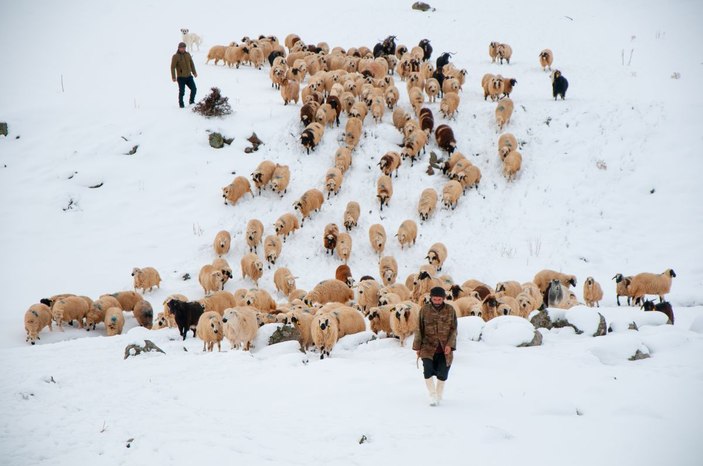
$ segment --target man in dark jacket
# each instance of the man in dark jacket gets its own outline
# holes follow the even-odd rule
[[[453,352],[456,348],[457,322],[456,312],[452,306],[444,302],[446,291],[440,287],[431,288],[430,295],[431,303],[425,305],[420,309],[418,327],[415,333],[413,347],[419,358],[422,358],[425,380],[430,396],[430,406],[436,406],[441,401],[444,387],[453,358]],[[437,379],[436,385],[433,377]]]
[[[183,99],[185,91],[185,87],[188,86],[190,93],[189,103],[193,105],[196,93],[196,86],[193,78],[198,76],[191,56],[186,50],[186,43],[179,43],[177,52],[172,56],[171,65],[171,74],[173,82],[178,82],[179,92],[178,100],[180,108],[184,108],[184,104]]]

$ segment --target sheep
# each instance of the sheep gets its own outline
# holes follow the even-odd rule
[[[517,300],[513,297],[506,294],[495,295],[499,305],[499,315],[501,310],[500,306],[503,305],[508,307],[508,313],[502,313],[502,315],[519,315],[520,310],[520,306]]]
[[[599,283],[589,276],[584,283],[583,290],[583,294],[585,302],[588,307],[593,307],[594,303],[599,308],[599,303],[603,298],[603,292],[601,287]]]
[[[312,188],[303,193],[303,194],[293,205],[294,209],[300,212],[302,216],[301,225],[302,226],[306,218],[310,218],[313,211],[318,213],[324,201],[324,196],[322,192],[316,188]]]
[[[398,271],[398,266],[397,262],[394,257],[390,256],[383,256],[379,262],[379,274],[384,286],[387,286],[395,283],[397,277]]]
[[[222,230],[217,233],[215,238],[213,242],[213,248],[218,257],[228,253],[230,249],[231,241],[231,236],[229,232],[225,230]]]
[[[325,189],[327,193],[327,198],[328,200],[333,193],[337,195],[342,185],[343,179],[343,175],[341,169],[334,167],[330,167],[327,171],[325,175]]]
[[[537,286],[543,295],[546,291],[548,286],[553,279],[558,279],[561,283],[567,287],[572,286],[576,286],[576,277],[573,275],[564,274],[550,269],[543,269],[536,274],[533,279],[533,283]]]
[[[92,306],[90,306],[86,315],[86,331],[96,328],[96,324],[99,323],[104,322],[105,311],[111,307],[115,307],[122,308],[121,304],[115,297],[108,295],[103,295],[93,302]],[[136,303],[131,307],[134,309]]]
[[[481,310],[484,320],[488,321],[497,316],[499,309],[499,304],[496,298],[493,294],[489,294],[484,298],[482,299]]]
[[[107,296],[115,297],[119,303],[122,310],[129,311],[133,310],[136,303],[143,299],[141,295],[134,291],[122,291],[107,295],[102,295],[100,298]]]
[[[500,131],[502,131],[505,125],[509,123],[511,118],[514,106],[513,102],[510,98],[506,98],[498,102],[495,112],[496,123]]]
[[[119,335],[122,333],[125,321],[122,309],[116,307],[112,307],[107,309],[105,313],[104,323],[106,328],[106,334],[108,337],[111,336]]]
[[[223,258],[216,258],[211,265],[216,269],[220,270],[222,273],[222,290],[229,279],[233,278],[232,270],[228,262]]]
[[[338,326],[336,318],[330,314],[318,314],[313,317],[311,324],[311,337],[313,345],[320,353],[320,359],[324,359],[325,355],[329,356],[331,351],[338,340]]]
[[[394,110],[392,118],[394,127],[399,131],[403,132],[402,131],[408,121],[410,121],[412,118],[406,111],[399,107]]]
[[[308,155],[312,149],[313,151],[320,142],[324,133],[324,126],[316,122],[313,122],[306,126],[306,127],[303,131],[300,138],[301,143],[306,149]]]
[[[30,306],[24,316],[24,326],[26,333],[26,342],[32,343],[30,344],[35,346],[36,340],[41,339],[38,335],[41,330],[48,325],[50,331],[53,331],[52,324],[52,316],[51,309],[46,304],[38,303]]]
[[[307,294],[303,300],[306,305],[311,306],[316,303],[323,304],[331,302],[346,303],[349,301],[353,300],[353,291],[342,281],[334,279],[329,279],[319,283],[310,291]]]
[[[353,334],[362,332],[366,330],[366,326],[363,315],[357,310],[349,306],[341,305],[343,306],[338,306],[328,313],[337,320],[338,328],[338,338]]]
[[[86,300],[77,296],[67,296],[56,301],[51,308],[52,317],[62,332],[63,330],[63,322],[66,322],[72,325],[73,320],[77,320],[80,328],[84,328],[84,320],[90,308],[90,306]]]
[[[262,312],[270,313],[276,310],[277,306],[275,301],[271,295],[265,290],[258,288],[254,288],[247,291],[244,300],[244,305],[253,307]]]
[[[515,85],[517,85],[517,80],[513,78],[503,78],[503,91],[502,95],[505,97],[509,97]]]
[[[175,320],[172,316],[168,316],[163,312],[159,312],[156,316],[154,323],[151,330],[159,330],[165,328],[171,328],[176,327]]]
[[[377,197],[380,202],[380,210],[382,211],[384,205],[389,206],[389,201],[393,195],[393,187],[391,178],[387,175],[381,175],[377,181]]]
[[[229,292],[223,290],[221,291],[217,291],[208,296],[205,297],[198,301],[202,306],[205,312],[213,311],[218,312],[221,316],[224,312],[224,310],[230,307],[236,306],[240,301],[243,302],[246,294],[246,290],[243,290],[245,294],[239,294],[243,297],[239,301],[236,296]]]
[[[539,308],[536,303],[534,299],[528,292],[522,291],[515,298],[518,304],[518,308],[514,312],[519,316],[524,318],[528,318],[530,313],[534,310]]]
[[[247,192],[253,196],[249,180],[242,176],[237,176],[231,183],[223,188],[222,189],[224,201],[225,205],[231,204],[232,205],[236,204]]]
[[[206,265],[202,266],[199,273],[199,282],[204,291],[205,295],[208,295],[215,291],[222,290],[224,280],[222,271],[207,263]]]
[[[383,98],[389,110],[393,110],[396,106],[400,96],[398,89],[394,86],[390,86],[385,89]]]
[[[339,258],[347,265],[352,249],[352,239],[350,235],[346,232],[342,232],[338,234],[337,242],[335,250]]]
[[[294,214],[286,213],[279,217],[275,223],[274,228],[277,236],[282,236],[284,243],[288,236],[295,231],[300,228],[300,225],[297,218]]]
[[[348,265],[344,264],[338,266],[335,272],[335,277],[336,279],[345,283],[351,288],[354,284],[354,280],[350,269]]]
[[[440,103],[440,112],[444,117],[449,119],[453,118],[458,111],[458,107],[460,102],[460,98],[458,94],[454,92],[446,92],[443,97]]]
[[[419,322],[419,307],[417,304],[410,301],[406,301],[395,306],[391,312],[390,321],[390,325],[392,333],[399,338],[401,347],[403,347],[405,339],[409,336],[414,334]]]
[[[301,38],[296,34],[291,33],[286,36],[284,40],[284,44],[286,48],[290,51],[295,44],[300,41],[301,41]]]
[[[362,133],[362,120],[357,117],[352,116],[347,120],[343,134],[343,140],[346,147],[351,150],[354,150],[358,144]]]
[[[512,55],[512,49],[510,45],[506,44],[499,44],[496,51],[497,53],[497,58],[499,59],[499,63],[502,64],[504,59],[510,64],[510,59]]]
[[[289,184],[290,180],[290,168],[286,165],[282,165],[276,164],[276,167],[274,171],[273,176],[271,180],[271,184],[273,191],[277,193],[282,197],[287,192],[287,188]]]
[[[254,44],[250,50],[249,55],[250,61],[256,69],[261,70],[265,62],[265,56],[263,50]]]
[[[290,79],[284,76],[280,83],[280,93],[285,105],[292,101],[297,104],[300,98],[300,88],[299,81],[295,79]]]
[[[251,177],[255,187],[256,187],[259,195],[261,194],[262,189],[266,187],[270,182],[273,177],[277,164],[269,160],[264,160],[258,164],[255,170],[251,173]]]
[[[553,96],[556,102],[558,96],[561,96],[562,100],[565,100],[565,95],[568,88],[568,81],[562,74],[560,70],[554,70],[551,75]]]
[[[381,123],[383,116],[385,112],[385,108],[386,104],[382,96],[377,96],[372,99],[371,107],[370,105],[370,111],[373,118],[376,123]]]
[[[253,253],[248,253],[242,257],[241,262],[242,279],[246,278],[248,275],[257,287],[259,281],[263,274],[263,265],[257,255]]]
[[[302,125],[306,126],[315,121],[315,116],[320,105],[318,102],[313,101],[305,103],[301,108],[300,113],[300,118]],[[304,89],[303,96],[306,94]]]
[[[360,206],[358,202],[354,201],[348,202],[344,213],[343,222],[346,230],[350,231],[357,226],[358,221],[360,214]]]
[[[418,114],[423,104],[425,99],[424,94],[421,88],[415,87],[411,87],[408,91],[408,95],[410,103],[414,110],[416,115]]]
[[[442,199],[443,205],[447,208],[455,209],[458,203],[458,201],[463,192],[462,186],[459,181],[454,180],[450,180],[445,184],[443,188]]]
[[[456,178],[462,186],[463,190],[474,187],[477,187],[480,182],[482,174],[479,168],[473,164],[469,163],[462,171],[456,174]]]
[[[517,297],[517,295],[523,291],[522,286],[519,282],[515,281],[505,281],[503,282],[497,282],[495,289],[496,293],[502,293],[505,295],[515,298]]]
[[[522,162],[522,157],[520,153],[515,150],[511,150],[507,147],[505,147],[501,150],[502,168],[503,166],[502,172],[509,182],[514,180],[518,172],[520,171]]]
[[[434,129],[434,117],[432,112],[430,108],[423,107],[420,111],[419,116],[420,128],[425,132],[426,136],[430,135]]]
[[[501,45],[497,42],[491,42],[489,45],[489,55],[491,59],[491,63],[495,63],[496,59],[498,55],[498,46]]]
[[[372,248],[380,257],[384,250],[387,236],[384,227],[380,224],[374,224],[369,227],[369,240]]]
[[[429,103],[435,103],[436,99],[440,92],[441,88],[439,83],[437,79],[431,77],[425,80],[425,86],[424,90],[428,96]]]
[[[351,109],[350,113],[350,117],[358,118],[360,122],[364,121],[366,116],[368,113],[368,105],[362,101],[354,103]]]
[[[548,68],[551,72],[551,65],[553,62],[553,52],[549,49],[545,49],[540,52],[539,57],[540,66],[542,67],[543,71],[547,71]]]
[[[664,301],[664,295],[668,294],[671,288],[672,278],[677,276],[672,269],[668,269],[660,274],[648,273],[640,273],[632,277],[628,290],[634,299],[634,304],[636,305],[643,302],[646,294],[658,295],[661,303]]]
[[[518,145],[517,140],[513,134],[509,133],[503,133],[498,140],[498,152],[500,156],[501,150],[506,147],[510,150],[518,150]]]
[[[326,254],[333,254],[336,248],[338,239],[339,231],[338,226],[333,223],[326,225],[324,229],[323,236],[323,245],[325,249]]]
[[[337,115],[335,110],[334,110],[329,103],[325,103],[320,106],[316,112],[315,117],[315,121],[324,126],[328,126],[333,127],[336,120]]]
[[[644,311],[658,311],[664,313],[668,318],[667,324],[673,325],[675,320],[673,309],[670,303],[666,301],[661,302],[656,304],[650,300],[646,300],[642,303],[642,307]]]
[[[287,296],[294,290],[296,289],[295,277],[292,274],[288,268],[282,267],[277,269],[274,273],[274,283],[277,291],[282,293]]]
[[[379,296],[386,294],[393,294],[399,297],[401,301],[403,301],[411,299],[412,293],[410,289],[405,284],[401,283],[394,283],[386,286],[382,289],[379,290]]]
[[[393,151],[389,151],[381,157],[380,161],[377,165],[379,166],[381,171],[386,175],[390,177],[394,170],[397,179],[399,167],[401,163],[401,159],[398,153]]]
[[[424,131],[415,131],[404,138],[403,150],[402,148],[400,155],[403,160],[409,157],[411,161],[411,166],[413,166],[416,159],[419,158],[421,149],[424,152],[428,137]]]
[[[376,280],[372,279],[361,280],[357,287],[358,294],[357,303],[358,308],[365,314],[367,314],[370,308],[375,307],[379,305],[379,295],[380,285]]]
[[[432,245],[429,250],[427,254],[426,258],[430,264],[436,267],[437,271],[441,271],[443,263],[444,263],[447,257],[447,249],[445,245],[441,242],[437,242]]]
[[[304,352],[313,344],[311,329],[314,314],[307,310],[299,309],[294,309],[289,316],[290,323],[297,328],[300,334],[299,342]]]
[[[225,52],[227,47],[222,45],[213,45],[209,50],[207,55],[206,64],[208,64],[210,60],[214,60],[216,66],[221,59],[225,64]]]
[[[456,149],[456,140],[454,136],[453,130],[447,125],[442,124],[438,126],[435,130],[435,138],[438,146],[442,149],[446,151],[450,154]]]
[[[619,297],[623,296],[627,297],[627,306],[631,305],[631,299],[632,295],[628,289],[632,279],[632,276],[624,277],[622,274],[618,273],[612,279],[616,281],[616,301],[618,306],[620,306]]]
[[[133,311],[133,314],[139,325],[148,329],[151,329],[153,324],[153,315],[154,317],[153,309],[150,303],[146,300],[142,300],[136,304]]]
[[[418,206],[417,210],[421,221],[426,221],[435,212],[438,196],[436,190],[433,188],[427,188],[422,191],[420,198],[418,202]]]
[[[545,294],[547,299],[545,300],[547,307],[553,307],[563,309],[569,309],[578,303],[568,287],[562,284],[559,279],[555,278],[549,284]]]
[[[254,340],[259,327],[257,319],[257,310],[251,307],[245,306],[230,308],[225,311],[222,319],[224,336],[230,341],[231,349],[242,347],[244,351],[249,351]]]
[[[533,282],[526,282],[522,284],[522,292],[528,294],[532,299],[534,304],[534,308],[538,309],[542,308],[544,303],[543,296],[538,286]]]
[[[476,316],[482,317],[482,312],[478,309],[480,309],[481,301],[473,296],[469,296],[463,297],[448,302],[454,307],[457,317]]]
[[[202,340],[203,340],[203,351],[213,352],[214,345],[216,342],[218,348],[218,352],[221,351],[221,342],[224,336],[223,329],[223,320],[219,313],[213,311],[209,311],[203,313],[199,318],[196,328],[196,336]]]
[[[461,85],[458,79],[453,78],[446,75],[442,82],[441,86],[443,95],[449,93],[456,93],[458,94],[461,89]]]
[[[196,333],[195,328],[200,316],[204,312],[204,308],[202,304],[198,302],[185,302],[173,299],[167,303],[170,311],[174,316],[181,336],[185,340],[189,329],[193,330],[193,336],[194,338]]]
[[[132,273],[134,284],[134,290],[142,289],[142,294],[146,292],[148,287],[148,291],[152,290],[154,286],[158,288],[160,287],[161,278],[157,270],[151,267],[146,267],[144,268],[133,268]]]
[[[350,167],[352,163],[352,157],[351,150],[346,147],[339,147],[335,153],[334,158],[334,166],[340,170],[343,175]]]
[[[230,68],[234,65],[238,69],[241,63],[244,61],[246,53],[248,53],[248,47],[240,46],[233,43],[225,48],[223,61]]]
[[[249,252],[256,252],[258,246],[261,242],[264,228],[263,224],[260,220],[256,219],[252,219],[248,221],[246,228],[246,242],[249,248]]]
[[[370,330],[377,335],[381,330],[389,337],[392,333],[390,325],[391,312],[395,307],[394,303],[387,305],[383,305],[370,308],[367,317],[370,323]]]
[[[405,245],[409,245],[410,243],[415,244],[417,235],[417,224],[413,220],[407,219],[401,223],[395,236],[398,238],[402,250]]]

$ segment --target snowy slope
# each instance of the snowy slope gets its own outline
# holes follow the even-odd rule
[[[435,2],[432,14],[410,10],[410,2],[354,2],[346,6],[307,1],[295,9],[282,2],[231,6],[216,2],[72,2],[15,2],[2,8],[0,35],[6,45],[0,77],[0,120],[9,122],[10,136],[0,138],[0,277],[4,298],[0,360],[8,370],[0,392],[11,413],[0,424],[0,448],[16,452],[9,464],[71,464],[86,454],[100,464],[153,461],[183,463],[205,457],[310,464],[311,460],[345,464],[398,459],[412,465],[435,457],[421,440],[447,440],[446,459],[466,456],[490,464],[523,461],[592,463],[604,457],[616,464],[698,464],[703,452],[692,436],[703,410],[700,400],[701,336],[688,330],[701,311],[703,209],[699,207],[702,98],[694,90],[703,73],[694,43],[701,43],[699,4],[688,2],[575,2],[503,3],[499,15],[484,3]],[[162,273],[162,287],[147,297],[157,310],[166,296],[178,292],[198,300],[203,294],[196,280],[182,281],[213,259],[211,242],[218,230],[229,229],[235,241],[227,258],[236,272],[245,249],[243,230],[249,217],[262,219],[269,235],[275,222],[307,188],[321,187],[343,129],[328,129],[318,150],[307,156],[298,142],[300,106],[285,106],[263,70],[204,65],[208,47],[251,36],[275,34],[281,39],[293,31],[308,41],[348,47],[372,44],[391,33],[409,47],[429,37],[436,53],[454,51],[453,63],[469,71],[454,129],[459,147],[483,172],[480,188],[464,195],[455,211],[440,210],[420,227],[417,245],[405,251],[390,237],[385,251],[398,259],[402,280],[422,264],[429,245],[441,239],[450,249],[444,271],[460,283],[471,277],[493,284],[505,280],[528,281],[543,267],[576,274],[578,297],[589,274],[604,286],[606,312],[637,312],[615,308],[614,273],[677,271],[669,298],[677,313],[677,325],[593,340],[564,332],[548,333],[542,348],[520,349],[461,340],[444,409],[428,412],[413,353],[388,340],[346,345],[328,361],[308,360],[289,346],[265,348],[262,341],[252,357],[234,352],[202,355],[198,341],[187,339],[184,353],[172,330],[150,333],[138,328],[112,340],[77,330],[43,333],[39,347],[26,347],[22,325],[23,310],[41,298],[65,291],[90,296],[131,288],[131,267],[154,266]],[[355,276],[379,274],[366,232],[372,223],[382,223],[391,237],[406,218],[414,219],[420,191],[429,185],[441,192],[443,177],[425,175],[427,156],[413,167],[402,166],[390,208],[380,213],[375,198],[378,159],[401,141],[387,112],[382,123],[365,122],[365,133],[340,193],[286,242],[278,265],[290,268],[304,290],[333,275],[339,261],[323,254],[321,234],[326,223],[341,223],[345,203],[355,199],[363,208],[349,264]],[[199,99],[216,85],[230,101],[235,113],[224,119],[207,120],[179,107],[167,67],[183,26],[203,36],[203,47],[194,53]],[[479,79],[486,71],[516,78],[515,111],[509,129],[522,142],[523,168],[515,183],[507,183],[500,172],[492,103],[483,101]],[[220,188],[266,159],[290,165],[292,182],[283,200],[270,192],[226,207]],[[553,102],[548,74],[539,69],[537,55],[544,47],[554,50],[555,64],[571,82],[567,101]],[[168,353],[121,361],[123,346],[140,338],[152,338]],[[513,45],[511,65],[491,65],[486,46],[493,39]],[[217,151],[207,146],[208,130],[236,138],[233,145]],[[644,343],[653,358],[634,363],[621,356]],[[242,152],[252,130],[266,143],[253,155]],[[53,441],[29,448],[27,438],[39,432]],[[252,286],[236,273],[227,290]],[[273,293],[273,270],[266,271],[261,285]],[[409,109],[404,84],[398,81],[402,107]],[[122,440],[138,438],[129,451]],[[438,104],[430,104],[439,124]],[[362,433],[372,440],[358,446]],[[124,155],[138,143],[136,155]]]

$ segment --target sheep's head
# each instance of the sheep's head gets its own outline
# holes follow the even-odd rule
[[[137,268],[133,268],[131,275],[133,277],[138,275],[141,274],[141,269]]]
[[[319,322],[319,328],[323,331],[325,331],[328,327],[329,329],[329,319],[327,318],[323,319],[320,319]]]
[[[181,28],[183,29],[180,29],[183,35],[184,35],[188,34],[189,30],[190,29],[185,28]]]
[[[674,277],[676,277],[676,274],[673,269],[667,269],[665,272],[665,274],[667,274],[673,278]]]

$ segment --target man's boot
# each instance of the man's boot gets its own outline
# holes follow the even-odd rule
[[[438,380],[436,386],[436,400],[437,404],[442,401],[443,393],[445,382],[445,381]]]
[[[425,380],[427,388],[429,393],[430,399],[430,406],[436,406],[437,404],[437,398],[434,377],[429,377],[431,378],[425,379]]]

